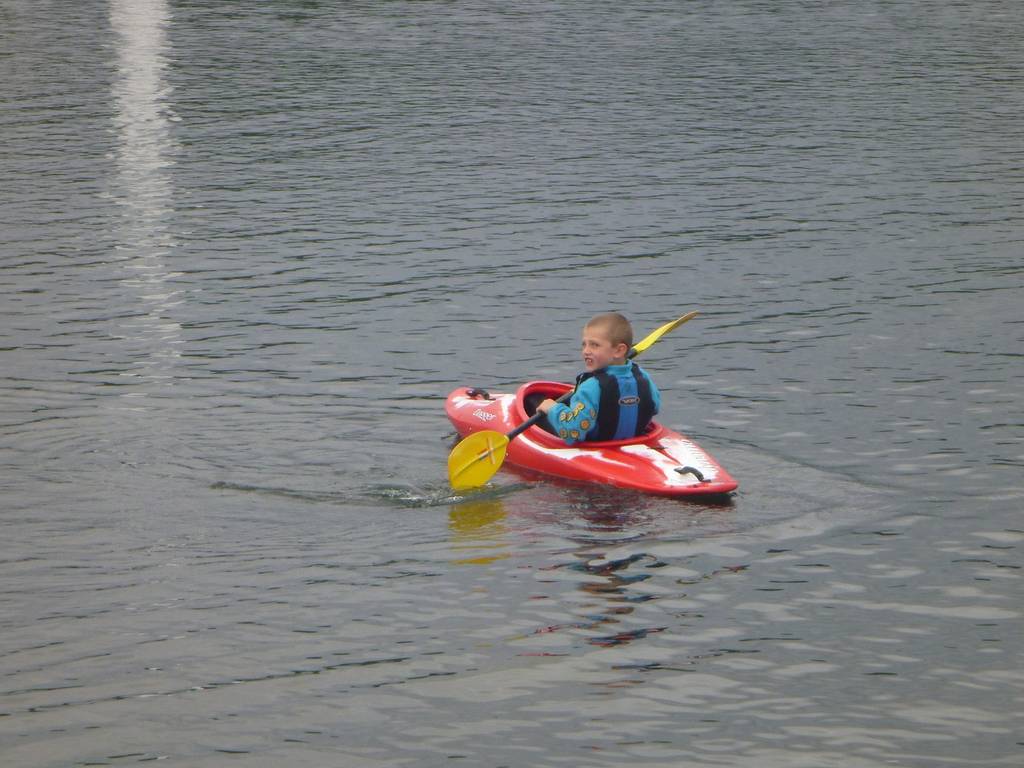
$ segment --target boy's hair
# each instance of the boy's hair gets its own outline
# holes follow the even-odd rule
[[[609,312],[596,315],[586,324],[586,328],[598,328],[606,334],[613,346],[621,343],[626,345],[629,350],[633,345],[633,332],[630,322],[621,313]]]

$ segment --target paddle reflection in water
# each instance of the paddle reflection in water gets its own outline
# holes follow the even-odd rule
[[[493,550],[494,554],[474,554],[469,557],[455,559],[451,562],[456,565],[485,565],[508,557],[507,545],[504,540],[507,530],[504,521],[507,514],[502,500],[493,498],[476,501],[471,501],[453,506],[449,514],[449,529],[452,537],[451,546],[456,552],[469,551],[476,553],[483,551]]]

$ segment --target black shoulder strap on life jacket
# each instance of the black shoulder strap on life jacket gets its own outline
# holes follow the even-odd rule
[[[638,411],[636,434],[638,436],[644,434],[654,415],[654,403],[649,380],[640,370],[639,366],[633,362],[632,367],[632,372],[636,381],[639,400],[639,413]]]
[[[613,439],[618,429],[620,389],[617,379],[602,369],[592,374],[598,379],[600,386],[600,399],[597,424],[597,431],[593,439],[601,441]]]

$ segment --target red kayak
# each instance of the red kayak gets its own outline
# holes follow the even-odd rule
[[[506,459],[508,463],[528,470],[573,480],[598,483],[650,493],[675,496],[726,495],[739,485],[711,456],[690,439],[653,421],[644,436],[626,440],[582,442],[571,446],[539,425],[532,426],[508,443]],[[556,399],[572,388],[568,384],[536,380],[522,385],[515,394],[490,394],[482,390],[462,387],[453,391],[446,400],[446,413],[461,437],[484,430],[508,433],[533,415],[524,404],[548,397]]]

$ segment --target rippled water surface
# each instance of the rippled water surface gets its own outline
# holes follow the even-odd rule
[[[1024,761],[1022,289],[1024,285],[1024,32],[1016,2],[852,2],[402,2],[234,4],[156,0],[67,3],[10,0],[0,7],[0,756],[3,766],[123,765],[158,760],[181,766],[844,766],[1020,766]],[[505,390],[531,378],[571,379],[581,324],[608,307],[628,313],[641,335],[693,308],[702,316],[662,339],[643,359],[664,393],[663,422],[698,439],[742,484],[727,504],[680,502],[500,473],[486,489],[458,497],[448,489],[444,462],[453,442],[442,401],[459,384]]]

